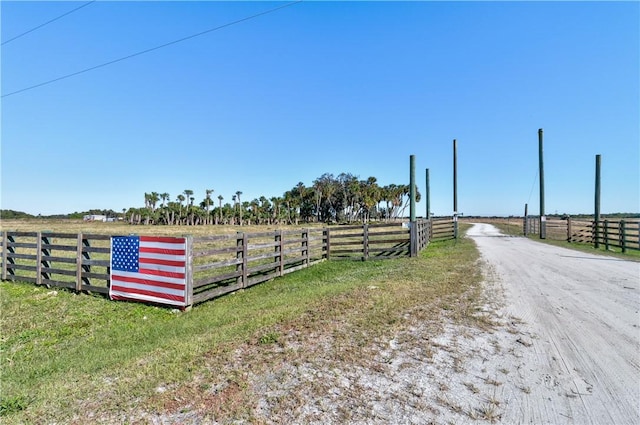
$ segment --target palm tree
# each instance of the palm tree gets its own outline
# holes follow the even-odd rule
[[[375,177],[370,177],[365,181],[361,181],[362,205],[363,212],[362,217],[364,223],[370,221],[371,213],[375,206],[380,202],[380,198],[381,192]]]
[[[251,214],[250,217],[252,217],[254,221],[254,224],[259,225],[262,213],[261,215],[260,201],[257,199],[253,199],[249,204],[251,210]],[[249,222],[250,226],[251,222]]]
[[[259,207],[259,213],[260,217],[259,218],[260,222],[264,222],[270,224],[271,224],[271,218],[270,211],[272,207],[271,203],[269,201],[265,196],[261,196],[259,199],[260,204]]]
[[[155,211],[157,203],[160,199],[160,197],[158,193],[156,192],[151,192],[149,199],[151,211]]]
[[[224,199],[222,195],[218,195],[219,205],[219,223],[223,222],[222,221],[222,200]]]
[[[276,197],[271,197],[270,200],[272,204],[272,220],[273,224],[279,224],[280,209],[280,205],[282,201],[282,198]]]
[[[145,225],[150,224],[151,216],[155,209],[155,205],[159,199],[157,192],[148,193],[144,192],[144,199],[145,207],[139,210],[141,214],[144,214],[145,218]]]
[[[182,205],[178,202],[169,202],[167,206],[165,211],[166,217],[166,221],[168,225],[173,225],[179,223],[181,214]],[[176,222],[176,211],[178,214],[178,219]]]
[[[190,200],[191,204],[193,204],[193,201],[192,196],[194,192],[191,190],[187,189],[183,192],[185,196],[186,201],[187,200]]]
[[[206,189],[205,191],[206,195],[205,199],[206,209],[206,213],[205,224],[209,224],[209,208],[211,200],[211,194],[215,191],[212,189]]]
[[[177,196],[177,200],[179,203],[178,220],[179,224],[181,222],[182,214],[182,205],[186,198],[185,197],[182,193]]]
[[[165,202],[169,200],[170,199],[170,195],[167,193],[165,192],[159,195],[162,202],[161,205],[162,208],[164,208],[165,204]]]
[[[315,191],[316,199],[316,219],[318,222],[323,221],[328,222],[335,214],[334,205],[336,188],[341,183],[332,175],[334,174],[326,173],[313,181],[313,187]]]
[[[150,194],[145,192],[144,195],[144,202],[145,208],[148,208],[150,203]]]
[[[243,192],[241,191],[237,191],[236,193],[238,204],[239,221],[239,225],[242,226],[242,216],[241,201],[240,194],[241,196]]]
[[[298,219],[302,217],[306,189],[303,182],[298,182],[298,184],[291,190],[293,206],[294,217],[296,226],[298,223]]]
[[[291,209],[291,205],[293,197],[292,191],[286,191],[284,194],[283,199],[283,203],[286,204],[287,214],[287,224],[292,224]]]
[[[235,211],[238,209],[237,204],[237,195],[233,195],[232,197],[234,212],[234,216],[233,221],[235,221]]]

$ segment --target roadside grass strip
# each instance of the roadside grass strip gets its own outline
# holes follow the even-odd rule
[[[477,265],[478,253],[472,241],[462,238],[457,241],[434,242],[416,258],[360,262],[330,261],[197,306],[187,312],[134,303],[112,302],[103,297],[19,283],[0,282],[0,415],[2,424],[43,423],[145,423],[144,412],[207,412],[218,420],[243,419],[252,421],[260,395],[248,382],[247,375],[267,370],[279,357],[273,355],[273,349],[282,351],[283,342],[331,339],[332,347],[325,355],[356,363],[362,361],[372,341],[392,333],[402,324],[407,311],[436,323],[442,311],[461,321],[483,321],[476,313],[481,275]],[[319,353],[303,348],[295,353],[285,350],[289,360]],[[252,353],[236,361],[242,350]]]

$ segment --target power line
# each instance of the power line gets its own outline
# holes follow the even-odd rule
[[[96,1],[97,0],[92,0],[63,14],[44,23],[14,37],[1,43],[0,45],[4,45],[19,38],[32,32],[64,17],[78,10],[87,6]]]
[[[129,59],[138,56],[175,44],[215,31],[237,24],[265,15],[272,13],[285,8],[302,2],[304,0],[298,0],[256,14],[227,23],[204,31],[181,38],[164,44],[141,51],[113,60],[88,68],[56,78],[31,86],[5,94],[0,97],[4,98],[13,95],[40,87],[46,85],[84,73]]]

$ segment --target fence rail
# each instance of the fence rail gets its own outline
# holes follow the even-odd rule
[[[626,220],[614,221],[605,220],[594,223],[593,236],[594,244],[603,244],[608,250],[610,246],[619,247],[624,252],[628,249],[640,249],[640,221],[624,221]]]
[[[551,239],[598,245],[604,245],[606,249],[613,247],[619,248],[624,252],[628,249],[640,250],[640,221],[636,220],[601,220],[599,221],[577,220],[569,218],[566,219],[551,219],[546,221],[546,237]],[[524,221],[525,234],[539,234],[540,225],[538,217],[527,217]]]
[[[439,240],[450,239],[454,237],[454,221],[448,217],[443,219],[433,219],[429,222],[430,224],[430,240]]]
[[[282,230],[252,234],[242,233],[235,235],[198,237],[193,239],[193,267],[192,300],[194,304],[261,283],[310,266],[326,259],[324,229],[303,229],[299,230]]]
[[[110,236],[106,235],[84,234],[74,234],[47,232],[2,232],[2,279],[6,280],[30,282],[41,285],[47,285],[106,294],[108,292],[110,247],[109,246]]]
[[[410,225],[399,223],[367,224],[355,226],[337,226],[309,229],[281,230],[266,232],[190,237],[188,260],[187,299],[189,304],[195,304],[287,274],[329,259],[355,259],[362,260],[395,258],[415,255],[428,246],[430,240],[453,238],[453,221],[449,219],[418,220]],[[18,232],[2,231],[1,274],[2,280],[19,281],[108,295],[110,283],[111,235],[46,232]]]
[[[396,224],[366,224],[358,226],[338,226],[325,229],[326,245],[326,257],[332,259],[359,259],[366,260],[371,258],[382,259],[411,255],[410,246],[410,228],[398,223]]]

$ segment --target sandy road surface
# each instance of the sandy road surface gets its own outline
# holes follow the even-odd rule
[[[523,238],[502,236],[492,225],[477,224],[467,233],[480,248],[484,279],[468,313],[474,320],[455,319],[444,311],[434,310],[432,321],[410,310],[404,314],[403,325],[392,335],[366,343],[357,362],[333,354],[340,350],[331,333],[293,336],[272,349],[282,360],[274,368],[249,374],[250,385],[260,399],[253,415],[263,424],[438,425],[442,424],[471,425],[498,424],[611,425],[640,424],[640,263],[636,263],[559,248]],[[171,415],[136,414],[143,423],[164,424],[207,424],[230,423],[206,419],[206,412],[186,411]],[[237,362],[241,366],[243,353],[239,350]],[[287,360],[292,353],[298,353],[292,361]]]
[[[523,347],[512,357],[503,360],[518,372],[508,380],[520,382],[517,386],[527,390],[511,394],[502,392],[503,408],[500,423],[640,424],[640,263],[587,254],[552,246],[521,238],[503,236],[490,224],[477,224],[467,233],[477,244],[488,267],[487,280],[496,283],[504,289],[504,314],[517,320],[519,337],[516,341]]]

